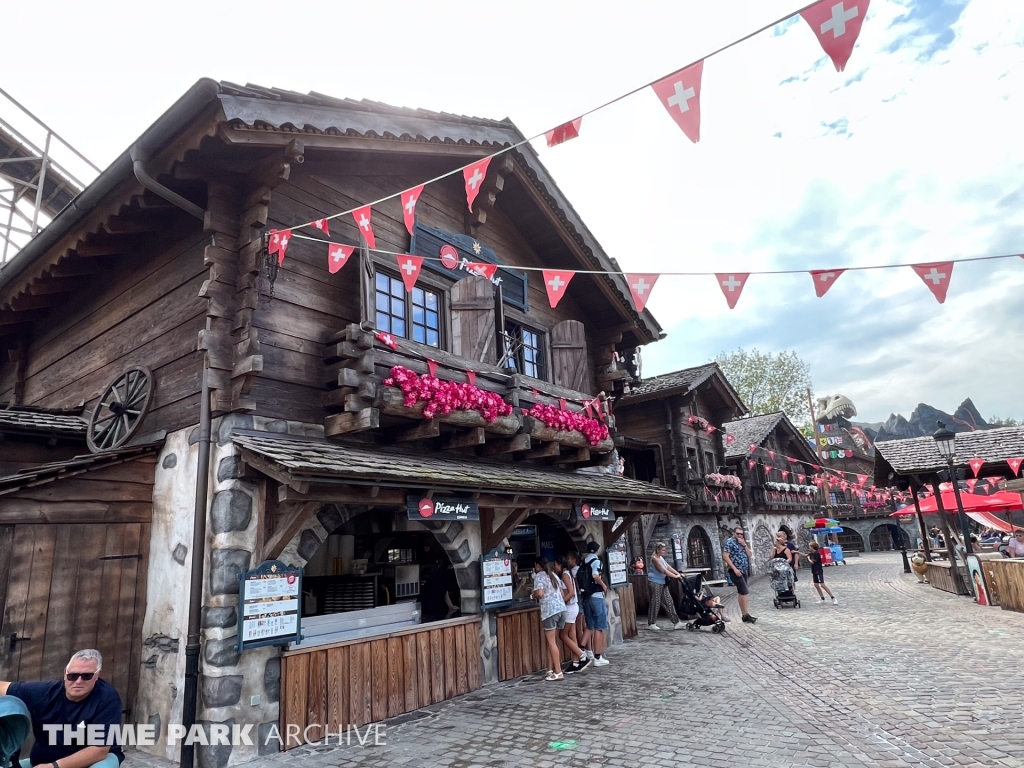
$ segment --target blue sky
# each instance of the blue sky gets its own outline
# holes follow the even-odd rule
[[[580,138],[551,150],[540,148],[546,165],[607,250],[629,271],[807,269],[943,259],[1024,251],[1024,105],[1024,4],[973,0],[874,0],[846,72],[836,73],[804,21],[795,18],[704,63],[701,143],[690,144],[648,89],[584,121]],[[35,37],[6,41],[7,56],[26,65],[5,71],[3,86],[104,167],[200,76],[492,117],[511,117],[529,135],[675,69],[801,6],[800,1],[737,0],[727,6],[714,0],[604,4],[574,0],[391,2],[383,15],[377,5],[311,0],[282,15],[277,2],[176,2],[172,35],[166,10],[121,0],[92,4],[53,2],[46,18],[49,49],[82,51],[71,68],[58,56],[35,61]],[[878,420],[923,401],[948,410],[970,395],[984,414],[1024,416],[1019,383],[1024,376],[1024,259],[957,265],[947,301],[940,307],[911,269],[845,273],[823,299],[815,298],[809,275],[751,277],[734,311],[730,311],[712,278],[662,278],[649,305],[670,336],[644,352],[644,372],[649,375],[703,362],[722,350],[756,346],[764,351],[796,350],[809,362],[818,394],[842,392],[856,403],[864,420]],[[31,3],[7,9],[11,29],[39,23]]]

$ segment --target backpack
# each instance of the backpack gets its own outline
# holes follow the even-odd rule
[[[601,590],[594,579],[593,576],[592,566],[595,560],[589,560],[580,564],[575,577],[578,595],[585,597],[589,597]]]

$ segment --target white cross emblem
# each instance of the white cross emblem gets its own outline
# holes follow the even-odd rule
[[[409,215],[413,215],[416,205],[417,200],[415,196],[411,196],[404,207],[406,211]]]
[[[682,81],[678,81],[674,83],[674,94],[667,99],[667,104],[670,106],[677,106],[682,114],[689,111],[688,100],[695,97],[695,91],[692,87],[684,89]]]
[[[556,275],[552,279],[548,281],[548,285],[550,285],[553,291],[558,292],[561,287],[565,285],[560,276]]]
[[[743,284],[739,281],[734,277],[736,276],[730,275],[728,280],[721,282],[722,286],[727,288],[730,292],[734,292],[734,291]]]
[[[475,190],[484,177],[480,172],[480,168],[475,168],[473,174],[468,178],[467,182],[471,188]]]
[[[832,17],[820,26],[820,30],[822,35],[831,30],[833,34],[833,39],[843,36],[846,31],[846,23],[857,17],[859,13],[858,8],[855,6],[848,11],[845,10],[842,1],[832,7]]]
[[[637,283],[632,286],[636,292],[638,294],[642,296],[650,287],[643,278],[640,278]]]
[[[821,282],[827,282],[835,277],[835,272],[827,272],[821,274],[819,278]]]
[[[344,253],[340,250],[338,250],[334,252],[333,256],[334,262],[338,262],[342,260]]]
[[[289,237],[287,234],[283,235],[282,235],[280,239],[280,243],[281,247],[286,247],[289,241]]]
[[[401,265],[402,270],[406,272],[411,277],[416,271],[416,265],[410,260]]]
[[[359,227],[369,233],[370,225],[370,221],[365,214],[361,214],[359,222]]]
[[[934,266],[929,273],[923,276],[925,280],[929,280],[936,286],[947,277],[946,273],[938,272]]]

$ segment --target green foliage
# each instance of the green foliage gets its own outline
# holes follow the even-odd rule
[[[809,366],[794,352],[763,353],[755,348],[750,350],[740,349],[730,353],[720,352],[717,361],[727,377],[753,415],[784,411],[793,423],[800,426],[809,426],[810,420],[807,399],[807,391],[812,385]]]
[[[991,426],[1009,427],[1010,426],[1022,426],[1023,421],[1012,418],[1005,418],[992,416],[994,417],[986,419],[987,423]]]

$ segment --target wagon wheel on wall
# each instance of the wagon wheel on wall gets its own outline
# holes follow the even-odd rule
[[[93,453],[119,448],[135,435],[147,414],[153,399],[154,386],[152,373],[145,367],[133,366],[119,375],[107,386],[94,409],[89,421],[87,433],[87,445]]]

